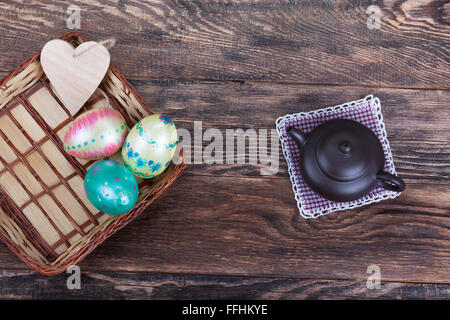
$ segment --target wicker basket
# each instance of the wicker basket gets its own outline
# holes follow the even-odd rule
[[[159,177],[153,179],[139,180],[140,188],[139,201],[133,210],[120,216],[112,216],[101,213],[90,204],[83,190],[83,179],[87,170],[94,161],[84,161],[72,157],[64,151],[62,141],[66,130],[74,119],[57,97],[43,71],[39,60],[39,52],[0,82],[0,236],[3,242],[27,264],[44,275],[53,275],[63,272],[70,266],[79,262],[107,238],[130,222],[138,215],[171,184],[184,170],[185,164],[176,165],[172,163]],[[140,119],[152,113],[140,97],[116,68],[112,64],[100,86],[103,95],[96,91],[80,112],[96,107],[109,105],[121,112],[130,128]],[[71,32],[61,37],[76,46],[85,41],[85,37],[75,32]],[[120,153],[111,158],[120,160]]]

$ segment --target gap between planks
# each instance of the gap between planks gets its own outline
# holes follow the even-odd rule
[[[368,84],[351,84],[329,83],[313,83],[307,82],[285,81],[256,80],[232,79],[199,78],[154,78],[134,76],[129,76],[125,75],[125,78],[129,81],[142,81],[177,82],[203,82],[220,83],[243,84],[265,84],[284,85],[307,86],[330,87],[342,87],[361,88],[386,89],[409,90],[446,91],[450,90],[450,87],[418,87],[396,86],[383,86]],[[8,72],[0,72],[0,79],[2,79],[8,75]]]
[[[413,90],[446,91],[450,90],[450,87],[418,87],[396,86],[383,86],[368,84],[351,84],[329,83],[313,83],[307,82],[285,81],[256,80],[232,79],[197,78],[153,78],[133,76],[125,76],[128,81],[146,81],[153,82],[151,81],[162,82],[191,82],[206,83],[210,82],[211,84],[216,83],[246,84],[255,84],[253,85],[264,84],[282,85],[307,86],[330,87],[342,87],[361,88],[386,89],[409,90]]]
[[[230,175],[220,174],[219,178],[227,178],[250,179],[259,179],[263,180],[270,179],[283,179],[290,180],[288,175],[284,176],[272,175],[249,176],[237,175]],[[195,164],[187,164],[187,168],[183,174],[183,176],[200,177],[218,177],[218,174],[202,174],[189,171],[189,166],[195,166]],[[427,185],[436,186],[448,186],[448,182],[444,181],[438,182],[435,181],[431,182],[427,182]],[[423,186],[423,183],[413,182],[406,182],[406,186],[417,185]],[[247,164],[242,164],[243,167]],[[224,167],[227,164],[223,164]],[[230,166],[234,166],[231,163]],[[201,165],[206,165],[202,163]]]
[[[367,278],[352,278],[346,277],[340,278],[308,277],[304,277],[284,275],[258,275],[238,274],[234,273],[230,274],[218,273],[208,273],[170,272],[168,273],[156,271],[129,271],[120,269],[116,270],[112,269],[91,269],[83,267],[81,272],[87,275],[91,274],[100,273],[123,274],[140,274],[170,276],[179,276],[202,277],[242,278],[269,279],[282,279],[303,280],[326,281],[361,281],[366,282]],[[433,282],[425,281],[412,281],[393,279],[382,279],[382,283],[393,283],[416,284],[420,285],[427,284],[450,284],[450,280],[446,280]],[[7,271],[30,272],[37,273],[37,272],[29,269],[17,268],[2,268],[0,271]],[[42,277],[48,277],[43,275],[42,275]]]

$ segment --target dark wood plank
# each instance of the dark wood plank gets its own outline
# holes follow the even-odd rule
[[[450,91],[388,89],[345,87],[334,87],[241,83],[228,83],[181,81],[132,81],[134,85],[155,112],[166,112],[175,120],[178,127],[189,130],[194,141],[194,121],[202,121],[201,125],[204,131],[213,128],[220,129],[225,138],[226,129],[263,129],[274,130],[277,117],[287,114],[303,112],[334,105],[361,98],[372,93],[381,99],[383,115],[397,171],[407,182],[422,183],[442,183],[448,185],[450,177]],[[269,167],[259,164],[250,166],[248,158],[245,165],[230,164],[196,165],[188,169],[187,174],[242,176],[260,176],[262,167]],[[278,177],[285,179],[288,175],[287,166],[280,147],[278,151],[280,156]],[[211,141],[204,141],[202,146],[206,147]],[[192,162],[194,149],[190,147]]]
[[[335,280],[251,277],[193,275],[164,274],[93,272],[81,272],[81,290],[68,290],[66,284],[69,275],[63,274],[53,277],[45,277],[31,271],[13,270],[0,273],[0,299],[154,299],[270,299],[448,299],[450,295],[450,284],[440,284],[382,282],[379,289],[367,289],[366,279],[356,280]],[[39,286],[30,286],[30,283],[39,283]]]
[[[155,111],[169,113],[181,128],[191,129],[194,120],[203,120],[203,128],[238,128],[273,129],[276,117],[289,113],[306,111],[363,97],[372,92],[380,97],[397,170],[408,182],[408,189],[401,197],[361,209],[334,214],[312,221],[299,218],[284,161],[281,157],[278,176],[260,177],[260,165],[195,165],[135,223],[117,233],[79,265],[85,270],[91,297],[209,298],[318,298],[335,297],[368,298],[387,297],[448,298],[450,273],[450,208],[449,189],[450,90],[409,90],[377,87],[448,88],[450,84],[449,49],[449,10],[444,1],[423,2],[408,0],[380,4],[384,12],[381,31],[366,28],[368,1],[235,1],[226,3],[206,1],[171,1],[156,3],[126,0],[117,4],[108,2],[93,4],[86,1],[73,1],[82,8],[82,32],[92,39],[102,39],[114,36],[118,41],[112,52],[113,61],[132,81]],[[10,1],[0,3],[0,78],[42,47],[47,40],[58,36],[65,30],[66,2]],[[0,297],[79,297],[77,293],[65,293],[64,277],[44,278],[28,271],[14,270],[26,268],[4,245],[0,247]],[[381,266],[382,290],[368,292],[365,286],[365,280],[367,267],[373,263]],[[30,281],[45,282],[50,290],[29,289]],[[205,276],[145,274],[149,273],[199,273]],[[210,79],[215,81],[173,81],[169,79]]]
[[[435,282],[448,283],[450,276],[450,202],[447,185],[409,184],[406,192],[396,199],[354,210],[336,213],[314,220],[305,220],[299,216],[288,179],[268,179],[225,177],[208,177],[183,175],[170,190],[159,198],[137,222],[132,223],[107,240],[80,264],[83,270],[99,270],[141,272],[151,272],[283,276],[326,279],[365,279],[368,266],[374,264],[380,266],[382,281]],[[23,264],[2,244],[0,248],[0,269],[24,268]]]
[[[448,282],[450,266],[449,243],[450,239],[449,169],[449,109],[450,91],[353,88],[263,84],[252,84],[164,81],[134,82],[134,84],[156,112],[168,112],[180,127],[191,128],[193,120],[202,120],[204,128],[273,128],[276,117],[288,113],[309,110],[363,97],[372,92],[382,98],[383,110],[398,172],[406,178],[408,189],[401,197],[364,208],[342,213],[337,213],[312,221],[299,217],[285,168],[275,177],[259,177],[259,166],[221,166],[191,165],[172,189],[153,204],[139,222],[128,226],[103,244],[82,263],[82,267],[91,270],[191,273],[216,274],[290,276],[314,278],[353,279],[364,277],[368,264],[380,264],[384,280],[405,281]],[[2,245],[0,251],[0,268],[23,268],[23,264]]]
[[[307,0],[303,1],[263,0],[219,2],[209,0],[148,2],[137,0],[128,0],[118,2],[70,1],[82,9],[81,31],[92,39],[117,38],[117,44],[112,50],[112,60],[128,78],[244,80],[329,84],[353,84],[396,87],[449,88],[450,72],[448,54],[450,47],[450,11],[445,1],[426,1],[407,0],[386,2],[378,1],[343,1]],[[0,61],[0,75],[5,75],[42,47],[45,42],[66,32],[67,1],[40,2],[15,0],[0,4],[0,39],[2,50]],[[381,30],[370,30],[367,26],[368,15],[366,11],[370,4],[378,4],[383,12]]]

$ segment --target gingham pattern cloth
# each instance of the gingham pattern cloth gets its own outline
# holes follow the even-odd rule
[[[375,187],[369,194],[362,198],[351,202],[333,202],[322,197],[311,190],[304,180],[300,172],[299,161],[301,155],[298,147],[295,143],[291,136],[286,133],[286,129],[290,127],[294,127],[306,133],[310,132],[313,128],[326,121],[334,119],[349,119],[360,122],[372,130],[377,136],[382,144],[385,156],[385,160],[384,171],[388,172],[395,175],[396,174],[391,152],[389,145],[381,112],[381,106],[379,98],[370,95],[363,99],[346,103],[332,107],[306,112],[283,116],[277,119],[276,124],[277,129],[282,145],[283,153],[286,159],[294,193],[301,216],[305,218],[315,218],[333,212],[359,207],[386,199],[398,197],[399,193],[386,190],[380,187]]]

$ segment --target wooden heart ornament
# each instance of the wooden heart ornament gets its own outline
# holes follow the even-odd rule
[[[63,40],[56,39],[48,42],[42,50],[40,60],[44,71],[46,75],[55,89],[56,93],[71,114],[75,115],[92,95],[97,88],[104,77],[109,67],[110,61],[110,55],[108,50],[102,45],[94,41],[90,41],[83,43],[75,48],[69,43]]]

